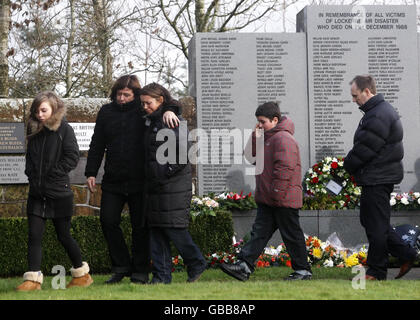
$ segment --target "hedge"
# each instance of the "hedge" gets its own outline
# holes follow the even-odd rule
[[[27,241],[28,227],[26,218],[0,218],[0,277],[15,276],[20,276],[27,271]],[[112,270],[107,247],[100,225],[99,216],[77,216],[72,218],[72,226],[71,233],[80,246],[83,260],[88,262],[92,273],[108,273]],[[211,253],[222,250],[228,250],[232,243],[233,227],[231,211],[219,210],[215,216],[202,215],[195,218],[190,224],[189,230],[193,239],[203,254]],[[71,267],[71,263],[63,247],[58,241],[52,222],[48,219],[43,239],[42,250],[43,255],[41,268],[44,275],[50,275],[53,265],[63,265],[68,272]],[[121,225],[128,247],[131,248],[131,228],[129,215],[123,214]],[[173,249],[175,255],[177,251]]]

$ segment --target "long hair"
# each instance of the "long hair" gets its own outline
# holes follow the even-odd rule
[[[167,106],[171,105],[181,107],[181,105],[177,100],[173,98],[168,90],[161,85],[157,83],[153,82],[143,87],[140,91],[140,95],[147,95],[155,99],[160,99],[158,98],[163,97],[163,102],[161,106]]]
[[[28,126],[27,131],[27,138],[31,137],[41,131],[44,125],[52,130],[57,130],[61,122],[61,119],[65,116],[66,108],[64,103],[54,92],[48,91],[43,91],[36,95],[32,102],[29,112]],[[37,118],[37,113],[40,106],[43,102],[47,102],[52,108],[52,112],[51,119],[47,120],[45,124],[41,124]]]
[[[140,83],[138,79],[135,75],[124,75],[117,79],[113,85],[111,91],[109,98],[114,102],[116,99],[117,91],[126,88],[128,88],[132,90],[134,94],[135,98],[139,98],[140,94],[141,87]]]

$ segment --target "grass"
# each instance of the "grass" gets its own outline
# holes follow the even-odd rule
[[[110,275],[93,275],[94,283],[88,288],[74,288],[63,290],[54,290],[51,286],[52,277],[45,277],[41,292],[17,292],[13,289],[21,282],[23,278],[0,278],[0,300],[139,300],[282,300],[286,299],[301,300],[352,300],[411,299],[420,300],[420,281],[412,280],[397,280],[377,282],[367,282],[364,290],[353,289],[351,279],[355,276],[350,269],[333,268],[329,269],[320,268],[314,270],[313,280],[289,282],[281,280],[290,273],[291,269],[284,267],[274,267],[265,269],[257,269],[248,282],[240,282],[226,275],[220,270],[211,269],[206,271],[197,283],[186,283],[187,276],[185,272],[177,272],[173,274],[172,285],[144,285],[132,284],[127,277],[121,283],[113,285],[105,285],[104,282]],[[67,283],[71,276],[67,276]]]

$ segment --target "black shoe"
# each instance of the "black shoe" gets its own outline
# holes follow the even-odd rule
[[[245,267],[241,264],[245,262],[241,262],[241,263],[232,264],[228,264],[222,263],[220,266],[223,272],[241,281],[246,281],[250,278],[250,273],[246,272]]]
[[[124,277],[126,276],[130,276],[130,274],[126,273],[115,273],[106,281],[104,282],[107,284],[113,284],[121,282]]]
[[[287,277],[283,279],[287,281],[302,280],[310,280],[312,277],[312,275],[310,274],[303,275],[299,273],[293,272],[293,273]]]
[[[187,281],[189,283],[195,282],[195,281],[199,280],[199,279],[204,271],[206,270],[206,263],[198,272],[194,272],[193,275],[189,275]]]
[[[147,273],[133,273],[131,276],[130,281],[131,279],[131,283],[140,284],[145,284],[149,283],[149,274]]]

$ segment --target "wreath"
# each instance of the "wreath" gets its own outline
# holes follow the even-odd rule
[[[357,186],[353,176],[348,173],[344,168],[344,159],[341,157],[326,157],[314,165],[306,172],[304,181],[306,189],[304,200],[306,209],[352,209],[358,206],[361,193],[361,187]]]

